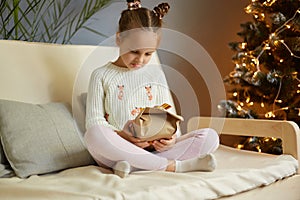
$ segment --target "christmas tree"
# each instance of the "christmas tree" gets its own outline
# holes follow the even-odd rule
[[[219,105],[220,110],[228,117],[285,120],[295,121],[300,126],[300,77],[299,73],[300,69],[300,0],[251,0],[250,4],[245,8],[245,12],[253,16],[253,21],[241,24],[242,31],[237,34],[244,39],[240,42],[230,42],[230,47],[235,53],[232,59],[235,65],[234,69],[224,80],[226,87],[228,96],[227,100],[221,101]],[[282,140],[274,138],[254,138],[245,139],[248,149],[260,149],[264,146],[263,152],[279,154],[283,150],[279,148]]]

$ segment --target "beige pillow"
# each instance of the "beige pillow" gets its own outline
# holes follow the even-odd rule
[[[0,133],[2,145],[6,158],[17,176],[24,178],[34,174],[43,174],[69,168],[87,165],[94,164],[94,161],[84,146],[82,139],[82,135],[78,132],[69,107],[63,103],[51,103],[40,105],[4,100],[0,100]]]

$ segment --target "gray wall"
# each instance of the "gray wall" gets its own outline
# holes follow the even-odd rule
[[[240,24],[253,19],[244,12],[244,8],[249,4],[249,0],[164,0],[171,5],[170,12],[164,18],[165,23],[164,27],[184,34],[194,40],[205,49],[215,63],[222,78],[232,71],[234,66],[231,60],[233,53],[228,47],[228,43],[234,41],[239,41],[242,39],[236,35],[240,30]],[[159,55],[163,64],[171,67],[184,76],[187,81],[191,84],[196,97],[200,103],[196,105],[193,104],[195,97],[186,93],[184,89],[175,91],[175,98],[179,99],[179,111],[183,114],[185,118],[200,114],[205,116],[212,115],[219,115],[217,109],[217,102],[225,97],[217,95],[221,94],[223,89],[213,85],[208,85],[203,79],[204,75],[196,71],[190,61],[178,54],[163,50],[159,50]],[[100,31],[108,36],[112,36],[116,31],[120,12],[126,7],[125,0],[123,1],[114,3],[100,12],[91,22],[90,26]],[[106,39],[88,32],[80,31],[73,40],[73,44],[97,44]],[[171,76],[167,76],[171,88],[180,88],[183,83]],[[144,7],[152,8],[162,1],[155,0],[144,0],[142,3]],[[190,50],[189,54],[193,54],[201,59],[207,59],[201,52],[197,52]],[[212,92],[216,94],[216,98],[211,96]],[[204,77],[209,79],[211,77]]]
[[[237,41],[241,39],[236,35],[240,30],[240,23],[251,20],[251,16],[245,14],[244,9],[249,3],[249,0],[166,0],[146,0],[142,1],[144,7],[152,8],[161,2],[167,2],[171,5],[171,9],[168,15],[164,17],[165,27],[174,30],[181,32],[196,40],[198,42],[206,49],[220,68],[222,74],[224,75],[231,71],[232,68],[231,57],[233,53],[228,47],[228,43],[232,41]],[[90,26],[98,30],[108,36],[112,36],[117,31],[117,24],[121,11],[126,8],[125,0],[117,1],[97,14],[90,22]],[[72,40],[73,44],[98,44],[105,39],[105,38],[86,31],[80,31]]]

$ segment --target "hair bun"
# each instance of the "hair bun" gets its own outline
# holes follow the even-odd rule
[[[170,8],[170,5],[167,3],[162,3],[160,4],[153,9],[154,14],[160,18],[161,19],[163,18],[165,14],[167,14]]]
[[[135,10],[141,8],[141,4],[140,0],[127,0],[128,11],[129,10]]]

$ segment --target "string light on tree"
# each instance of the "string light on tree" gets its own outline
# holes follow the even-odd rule
[[[268,6],[269,7],[273,5],[277,0],[268,0],[263,3],[264,6]]]
[[[249,5],[245,7],[245,12],[253,16],[253,22],[247,22],[241,25],[242,31],[237,34],[245,40],[238,42],[231,42],[230,46],[236,53],[232,60],[235,64],[235,68],[224,80],[227,85],[227,91],[230,95],[231,99],[227,101],[222,101],[220,108],[227,116],[234,117],[259,118],[272,119],[290,120],[294,121],[300,125],[300,79],[299,75],[300,67],[300,0],[264,0],[251,0]]]

